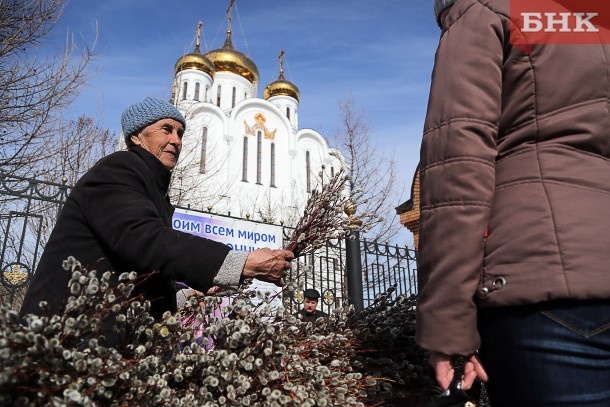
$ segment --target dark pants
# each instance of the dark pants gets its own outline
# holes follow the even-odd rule
[[[511,307],[481,310],[479,314],[479,329],[482,340],[480,355],[489,377],[487,388],[492,407],[565,406],[610,407],[610,300],[598,301],[559,301],[520,307]]]

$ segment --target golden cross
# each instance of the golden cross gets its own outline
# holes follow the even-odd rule
[[[200,21],[199,20],[197,32],[196,45],[195,49],[196,51],[200,51],[200,42],[201,32],[202,22]]]
[[[283,78],[283,72],[284,74],[283,65],[283,57],[285,53],[286,52],[282,49],[280,52],[278,59],[279,59],[280,67],[280,78]]]

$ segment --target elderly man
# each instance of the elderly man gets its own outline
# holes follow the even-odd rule
[[[149,97],[128,107],[122,114],[122,127],[128,151],[116,152],[100,160],[78,182],[69,196],[47,244],[21,309],[21,314],[39,313],[39,302],[45,300],[53,312],[60,312],[66,298],[69,275],[62,267],[62,261],[72,255],[88,268],[100,271],[112,270],[117,274],[133,270],[141,275],[155,271],[159,271],[135,287],[134,295],[141,294],[151,301],[151,314],[158,318],[166,311],[176,311],[175,281],[182,281],[195,289],[206,292],[213,285],[235,289],[243,278],[253,278],[282,285],[293,255],[290,251],[261,249],[249,253],[234,251],[224,244],[174,230],[170,227],[174,209],[167,196],[172,171],[179,157],[186,123],[182,115],[171,103]],[[106,332],[107,336],[113,336],[113,332]]]
[[[320,294],[317,290],[313,289],[306,289],[304,292],[304,298],[303,307],[296,315],[299,319],[305,322],[314,322],[318,318],[325,317],[329,316],[325,312],[317,310],[317,306]]]

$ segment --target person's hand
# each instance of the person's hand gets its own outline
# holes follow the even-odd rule
[[[222,291],[222,288],[221,288],[217,286],[213,286],[206,291],[205,295],[208,296],[212,296]],[[204,296],[204,293],[200,291],[193,289],[191,289],[186,298],[190,298],[194,296],[200,296],[198,297]]]
[[[435,352],[431,352],[430,357],[430,362],[436,373],[436,379],[443,391],[447,390],[452,382],[455,371],[453,364],[453,358],[454,357]],[[488,376],[476,354],[474,354],[469,356],[465,365],[461,383],[462,390],[466,390],[470,389],[476,377],[483,382],[488,382]]]
[[[273,283],[281,287],[285,285],[283,279],[288,273],[291,267],[290,262],[294,257],[292,252],[285,250],[273,250],[265,248],[253,251],[248,254],[242,274],[243,278],[255,278],[259,280]]]
[[[207,292],[206,293],[207,296],[213,296],[217,294],[222,291],[222,288],[217,286],[212,286],[214,287],[209,288]]]

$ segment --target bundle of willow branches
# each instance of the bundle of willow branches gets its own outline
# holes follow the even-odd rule
[[[110,272],[100,274],[86,269],[73,259],[65,263],[66,272],[73,274],[69,284],[70,293],[63,311],[57,315],[27,316],[23,325],[16,312],[0,305],[0,405],[23,406],[37,405],[188,406],[331,406],[338,405],[363,406],[368,390],[377,384],[376,379],[360,373],[351,366],[357,351],[353,332],[299,323],[295,317],[279,309],[271,316],[265,317],[270,310],[262,309],[256,314],[242,297],[222,310],[222,316],[215,316],[221,298],[207,296],[188,303],[180,314],[167,313],[157,321],[150,316],[150,303],[131,296],[133,288],[146,276],[123,273],[116,285]],[[110,322],[120,334],[120,342],[113,346],[105,345],[99,329]],[[203,337],[197,338],[189,325],[182,322],[185,314],[192,314],[204,331]],[[337,313],[334,325],[345,320]]]
[[[325,185],[323,185],[320,191],[314,189],[309,198],[303,215],[299,220],[285,249],[293,252],[297,257],[314,252],[325,244],[329,239],[338,239],[347,237],[349,233],[349,220],[344,213],[344,209],[351,201],[346,189],[346,183],[349,179],[341,170]]]

